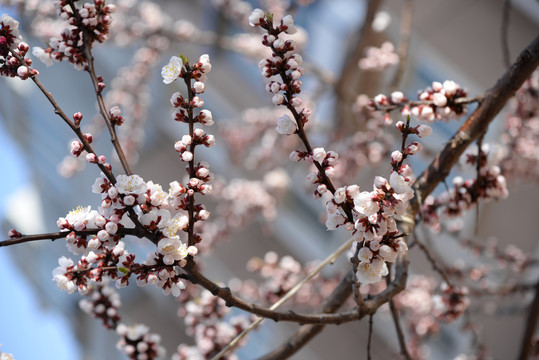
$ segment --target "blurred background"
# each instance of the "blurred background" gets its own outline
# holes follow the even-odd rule
[[[216,136],[218,146],[200,154],[226,182],[236,178],[260,179],[271,169],[262,165],[270,147],[280,145],[268,134],[249,150],[231,147],[230,133],[242,118],[261,115],[245,111],[267,107],[272,111],[271,97],[266,93],[257,65],[260,53],[250,38],[237,35],[249,30],[245,16],[241,25],[235,20],[244,15],[235,1],[158,1],[159,5],[147,1],[120,0],[114,19],[123,35],[95,48],[97,70],[108,85],[111,78],[130,84],[124,88],[111,81],[110,107],[114,101],[123,101],[124,116],[137,122],[122,134],[130,150],[133,170],[145,179],[164,185],[183,176],[183,169],[172,146],[187,130],[171,120],[169,97],[180,86],[163,86],[159,69],[180,52],[193,60],[209,52],[213,67],[203,99],[213,115],[217,127],[205,129]],[[307,66],[304,91],[310,93],[316,106],[316,123],[312,131],[313,144],[327,143],[329,131],[338,127],[348,134],[362,129],[352,110],[358,94],[388,93],[395,66],[385,73],[360,71],[357,64],[367,46],[380,47],[385,40],[399,45],[403,12],[412,3],[411,34],[407,62],[399,87],[410,100],[433,81],[453,80],[465,87],[471,96],[480,95],[505,72],[502,33],[507,35],[511,63],[539,32],[539,3],[534,0],[510,0],[508,29],[503,33],[504,0],[448,1],[441,0],[387,1],[318,0],[306,3],[290,1],[297,27],[304,29],[297,37]],[[4,235],[12,227],[25,234],[57,231],[56,220],[79,205],[97,207],[101,199],[89,191],[99,172],[73,160],[65,160],[73,134],[60,120],[32,82],[0,78],[0,163],[6,173],[0,180],[0,219]],[[0,249],[0,351],[13,353],[16,359],[123,359],[115,349],[117,335],[102,328],[101,323],[78,310],[79,295],[69,296],[56,288],[51,274],[60,256],[69,256],[63,240],[34,242]],[[262,257],[269,250],[292,255],[301,262],[322,259],[347,239],[343,231],[328,232],[318,218],[323,209],[318,201],[314,201],[304,180],[308,169],[287,161],[286,151],[282,168],[289,173],[289,187],[278,199],[276,217],[254,216],[243,231],[231,232],[226,241],[217,243],[205,262],[205,273],[217,280],[251,277],[244,266],[252,256]],[[481,241],[494,236],[502,243],[519,245],[527,254],[538,254],[535,222],[539,209],[536,184],[521,182],[511,184],[509,200],[481,206],[477,238]],[[184,334],[183,321],[175,315],[179,304],[152,287],[121,289],[123,321],[144,323],[161,335],[168,354],[173,354],[179,343],[192,341]],[[102,131],[91,120],[96,111],[91,83],[86,73],[75,71],[70,64],[60,63],[48,68],[36,60],[34,64],[40,72],[40,79],[68,115],[81,111],[95,133]],[[368,324],[364,321],[330,327],[292,358],[297,359],[365,358]],[[475,320],[484,330],[483,339],[494,359],[515,358],[523,331],[525,312],[511,310],[511,304],[494,316],[479,314]],[[59,25],[49,20],[52,4],[30,1],[4,1],[1,9],[20,21],[23,38],[32,46],[44,46],[44,41]],[[296,325],[267,322],[237,354],[242,359],[253,359],[273,349],[297,330]],[[473,338],[462,336],[459,322],[443,328],[429,344],[428,354],[431,359],[452,359],[466,350]],[[387,311],[380,311],[375,317],[373,352],[374,359],[386,359],[398,352],[395,331]],[[437,234],[430,244],[451,261],[471,259],[455,249],[455,242]],[[463,121],[437,125],[428,151],[437,152]],[[435,275],[421,252],[411,251],[411,272]],[[384,162],[381,166],[368,168],[355,178],[361,187],[370,189],[373,175],[389,169]],[[104,132],[94,145],[111,159],[111,144]],[[137,254],[145,254],[151,246],[135,239],[127,247]],[[486,138],[495,140],[503,128],[504,118],[501,114]],[[288,1],[249,2],[253,7],[278,8]],[[327,270],[328,275],[345,271],[345,261]],[[372,26],[363,24],[369,8],[375,14]],[[148,49],[146,56],[136,52],[141,45]],[[416,174],[428,164],[417,163]],[[537,273],[524,273],[525,277],[536,279]],[[475,219],[466,228],[473,234]],[[486,307],[497,299],[489,299],[482,304]],[[152,33],[143,41],[135,38]],[[218,204],[209,204],[212,213]]]

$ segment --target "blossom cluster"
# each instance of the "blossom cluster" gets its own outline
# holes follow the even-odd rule
[[[379,175],[375,179],[373,192],[361,191],[357,185],[346,186],[334,190],[331,180],[335,173],[334,167],[338,157],[337,153],[320,147],[310,150],[304,139],[303,128],[310,110],[301,107],[301,102],[295,95],[301,91],[301,81],[298,80],[303,71],[296,68],[296,54],[293,54],[293,43],[277,38],[281,32],[294,31],[293,19],[287,16],[282,19],[279,26],[274,27],[272,14],[264,14],[260,9],[255,9],[249,19],[251,25],[263,27],[267,32],[263,37],[262,43],[272,49],[273,57],[261,61],[259,65],[262,69],[262,75],[268,78],[278,75],[282,81],[270,81],[266,86],[266,90],[273,94],[273,104],[286,106],[293,113],[296,123],[287,115],[280,117],[277,124],[277,132],[288,135],[297,133],[309,150],[305,151],[295,150],[289,155],[292,161],[309,160],[316,166],[316,170],[307,176],[307,181],[317,186],[314,192],[314,198],[322,198],[325,203],[327,216],[326,226],[330,230],[343,226],[354,234],[362,245],[358,253],[359,264],[357,273],[359,281],[366,284],[378,282],[387,272],[386,262],[394,262],[399,254],[404,254],[407,250],[407,245],[398,235],[396,220],[400,220],[406,211],[408,202],[414,195],[411,185],[414,180],[411,166],[402,164],[406,157],[418,153],[422,148],[420,143],[412,142],[400,151],[395,151],[392,155],[392,173],[389,181]],[[430,135],[432,129],[426,125],[411,127],[409,115],[406,123],[399,121],[395,126],[405,139],[413,134],[423,137]],[[405,100],[401,92],[400,101]]]
[[[231,311],[225,304],[224,300],[214,296],[209,291],[205,290],[198,296],[179,298],[184,305],[179,311],[179,316],[183,318],[186,326],[186,333],[194,337],[196,346],[190,346],[183,344],[179,345],[176,352],[172,357],[173,360],[209,359],[216,355],[223,349],[238,335],[249,326],[249,317],[245,315],[238,315],[227,318]],[[224,359],[231,360],[238,359],[236,355],[231,354]],[[243,338],[239,345],[245,344],[247,338]]]
[[[166,350],[161,344],[161,337],[157,334],[150,333],[149,329],[147,326],[140,324],[129,326],[121,323],[116,327],[116,332],[120,337],[120,339],[116,345],[119,351],[128,356],[129,359],[134,360],[146,360],[159,358],[163,358],[166,354]]]
[[[414,102],[409,102],[401,91],[394,92],[388,97],[382,93],[373,98],[371,105],[377,109],[384,110],[389,110],[397,107],[401,108],[401,113],[405,116],[410,114],[419,120],[428,122],[441,121],[448,121],[453,119],[457,119],[467,114],[467,109],[466,104],[461,100],[467,97],[467,91],[454,81],[447,80],[442,83],[434,81],[431,86],[418,92],[418,101]]]
[[[507,197],[508,193],[506,180],[499,167],[494,156],[488,162],[489,147],[486,143],[479,151],[479,154],[466,154],[466,162],[479,170],[475,178],[465,180],[460,176],[454,177],[452,181],[452,188],[436,197],[430,196],[425,199],[423,205],[423,211],[424,221],[433,231],[437,232],[441,231],[440,216],[445,217],[453,218],[461,216],[467,211],[476,206],[480,200],[503,199]]]
[[[102,43],[107,40],[112,20],[111,15],[116,9],[115,5],[109,4],[105,4],[105,0],[94,0],[93,4],[89,3],[85,3],[79,8],[75,7],[71,1],[63,0],[55,1],[58,16],[69,24],[69,27],[64,28],[58,36],[50,38],[48,48],[34,47],[32,53],[48,66],[52,65],[53,61],[61,61],[65,59],[72,63],[77,70],[82,70],[87,65],[88,61],[85,46],[91,49],[92,45],[95,41]]]
[[[240,281],[239,279],[231,279],[229,285],[234,291],[239,293],[247,299],[257,300],[269,304],[275,303],[298,283],[307,276],[314,266],[312,263],[302,264],[291,256],[287,255],[280,257],[275,251],[270,251],[265,254],[263,258],[254,257],[249,260],[247,264],[247,269],[251,272],[258,274],[264,279],[264,283],[258,284],[253,280]],[[317,275],[316,281],[305,283],[297,292],[289,302],[290,303],[312,307],[318,306],[331,291],[338,281],[339,275],[337,274],[332,277]]]
[[[4,13],[0,18],[0,76],[17,77],[24,80],[33,75],[38,75],[38,70],[28,68],[32,65],[32,59],[24,59],[29,49],[29,45],[21,41],[21,37],[19,33],[19,22]],[[20,59],[23,59],[22,64]]]
[[[517,92],[511,101],[505,125],[505,130],[501,137],[501,141],[505,146],[505,153],[500,163],[501,170],[507,178],[517,180],[522,179],[531,180],[537,182],[539,178],[539,85],[539,71],[535,71],[532,75]]]
[[[120,317],[118,311],[121,305],[121,300],[119,294],[114,289],[106,284],[102,285],[98,285],[92,288],[87,295],[87,296],[79,301],[80,308],[86,313],[91,315],[96,318],[102,320],[104,326],[109,329],[115,329],[121,318]]]
[[[283,33],[293,34],[297,31],[292,17],[288,15],[282,18],[279,25],[273,26],[273,15],[265,14],[261,9],[255,9],[249,18],[249,22],[251,26],[260,27],[268,32],[263,35],[262,44],[272,50],[272,57],[260,61],[259,66],[262,76],[269,79],[277,75],[279,79],[270,80],[266,85],[266,91],[273,95],[272,100],[275,105],[285,106],[294,113],[297,121],[301,121],[301,127],[307,122],[311,112],[310,108],[302,107],[302,100],[297,96],[300,92],[303,84],[300,78],[305,72],[304,68],[302,67],[303,59],[300,55],[294,52],[296,46],[294,40],[284,40],[278,36]],[[278,119],[276,131],[281,134],[289,135],[296,132],[296,124],[287,114]]]
[[[381,71],[391,66],[398,64],[399,60],[399,55],[395,51],[394,45],[390,42],[386,41],[379,47],[367,47],[365,50],[365,57],[359,60],[358,65],[360,69],[370,71]]]

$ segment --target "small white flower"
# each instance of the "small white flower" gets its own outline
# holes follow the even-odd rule
[[[3,31],[5,36],[7,39],[7,46],[16,45],[20,42],[20,36],[18,28],[19,28],[19,22],[14,19],[7,14],[3,14],[0,18],[0,27]]]
[[[446,106],[447,102],[447,100],[446,96],[441,93],[434,93],[433,96],[433,104],[438,107],[442,107]]]
[[[252,13],[249,17],[249,24],[252,26],[257,26],[261,23],[259,22],[264,19],[265,15],[263,11],[263,10],[256,8],[258,9],[254,9]]]
[[[207,110],[203,109],[205,110],[201,110],[199,114],[200,123],[205,124],[203,125],[210,126],[214,124],[214,123],[211,111]]]
[[[162,230],[163,234],[167,237],[175,237],[178,231],[186,228],[188,224],[188,217],[180,213],[178,213],[167,221],[162,228]]]
[[[378,212],[380,208],[378,202],[372,200],[373,196],[373,193],[365,191],[355,196],[354,199],[355,210],[364,215],[369,216]]]
[[[322,163],[326,156],[327,155],[325,150],[323,149],[325,148],[316,148],[312,150],[313,156],[313,160],[318,161],[316,162]]]
[[[296,125],[294,121],[287,115],[283,115],[278,119],[277,124],[276,131],[280,134],[286,135],[290,135],[294,133],[296,130]]]
[[[73,268],[74,264],[72,260],[63,256],[58,260],[59,266],[54,269],[52,273],[54,282],[56,283],[57,287],[63,291],[66,291],[71,294],[76,290],[76,286],[73,281],[70,281],[65,275],[69,268]]]
[[[211,63],[210,62],[210,58],[208,54],[202,54],[199,59],[199,63],[201,64],[199,68],[200,69],[202,73],[207,73],[211,71],[212,67]],[[200,81],[204,82],[205,80],[205,76],[201,77]]]
[[[401,194],[407,194],[411,192],[413,193],[410,182],[406,180],[403,176],[399,175],[397,172],[393,171],[391,174],[390,179],[390,184],[396,193]]]
[[[91,206],[86,207],[78,206],[77,208],[71,211],[66,215],[65,219],[72,225],[75,230],[79,231],[85,228],[90,227],[95,227],[95,219],[97,215],[97,211],[91,210]]]
[[[150,180],[147,184],[148,188],[150,191],[150,201],[153,206],[160,206],[166,203],[167,195],[162,189],[161,185],[157,184],[155,184],[151,181]]]
[[[175,80],[180,76],[182,69],[184,69],[184,65],[182,61],[179,57],[174,56],[170,59],[169,63],[162,68],[161,74],[163,78],[163,82],[166,84],[169,84]]]
[[[384,261],[378,258],[376,258],[371,261],[366,261],[360,262],[357,273],[356,274],[360,283],[365,284],[371,284],[379,282],[383,276],[387,275],[388,271],[387,266]]]
[[[197,94],[203,93],[205,90],[205,84],[203,82],[197,81],[193,84],[194,93],[195,92]]]
[[[147,185],[141,177],[137,175],[129,175],[131,176],[123,175],[119,175],[117,178],[116,188],[120,194],[145,194],[147,190]]]
[[[171,292],[174,297],[178,297],[181,293],[181,290],[185,289],[185,285],[182,281],[178,281],[178,282],[172,284],[171,287]]]
[[[379,256],[381,256],[385,261],[390,262],[394,262],[396,259],[398,255],[398,253],[392,249],[387,245],[382,245],[379,250]]]
[[[449,80],[445,80],[443,84],[443,89],[446,96],[450,97],[454,95],[459,88],[459,85],[453,81]]]
[[[346,189],[345,187],[341,187],[336,190],[334,194],[334,199],[337,204],[339,204],[343,203],[346,199]]]
[[[417,129],[419,138],[423,138],[429,136],[432,134],[432,129],[430,126],[422,124],[423,125],[419,125]]]
[[[392,152],[391,157],[392,162],[398,163],[398,162],[402,161],[403,157],[403,154],[398,150],[396,150]]]
[[[290,34],[295,34],[297,31],[296,26],[295,28],[293,17],[290,15],[286,15],[282,20],[282,24],[288,28],[285,30],[285,33]]]
[[[178,237],[174,237],[172,238],[164,238],[159,241],[158,246],[157,252],[164,255],[163,262],[168,265],[172,265],[175,261],[179,261],[185,258],[188,254],[187,247],[184,243],[180,241]]]
[[[373,254],[371,250],[367,247],[363,247],[359,250],[358,255],[358,257],[362,263],[363,262],[370,261],[370,260],[373,256]]]
[[[285,98],[283,94],[279,93],[276,93],[272,98],[272,102],[276,105],[280,105],[284,103],[285,102]]]
[[[395,104],[399,104],[403,101],[404,97],[404,95],[403,93],[399,91],[396,91],[391,93],[391,101]]]

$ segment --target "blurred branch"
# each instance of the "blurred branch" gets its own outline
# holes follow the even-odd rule
[[[493,87],[486,91],[483,100],[460,128],[449,141],[444,148],[433,160],[429,166],[418,178],[414,185],[417,197],[423,199],[433,191],[438,184],[444,180],[467,147],[487,130],[489,125],[507,102],[530,76],[539,64],[539,36],[532,41],[532,42],[520,55],[516,61],[497,82]],[[418,212],[418,202],[415,200],[413,214]]]
[[[503,6],[502,14],[501,35],[503,61],[504,67],[509,67],[511,63],[510,62],[510,55],[508,35],[509,27],[509,19],[511,7],[511,0],[505,0]]]
[[[535,295],[531,305],[529,314],[527,318],[525,332],[522,340],[520,353],[518,359],[520,360],[524,360],[528,359],[531,354],[532,346],[532,340],[537,326],[537,322],[539,318],[539,281],[537,281],[535,289]]]
[[[300,281],[292,288],[278,301],[273,304],[270,308],[270,310],[275,310],[287,301],[299,291],[303,285],[309,281],[318,274],[320,273],[325,266],[336,261],[344,251],[345,251],[351,246],[354,241],[352,237],[324,260],[304,278]],[[212,360],[218,360],[227,352],[237,345],[242,338],[264,321],[264,318],[260,318],[250,324],[248,328],[247,328],[229,343],[222,351],[212,358]]]
[[[397,334],[397,336],[399,344],[401,351],[401,355],[407,360],[411,360],[410,354],[408,352],[406,347],[406,343],[404,338],[404,334],[401,327],[400,322],[398,311],[395,306],[393,300],[389,300],[389,305],[392,316]]]
[[[400,39],[399,44],[397,51],[399,58],[399,64],[397,69],[392,80],[390,88],[397,91],[405,71],[407,63],[409,46],[411,32],[413,9],[413,0],[405,0],[405,6],[402,12],[401,21]]]
[[[335,89],[337,96],[337,109],[339,122],[345,126],[351,121],[352,115],[352,104],[358,94],[361,72],[358,66],[358,62],[364,55],[365,49],[368,44],[372,43],[374,32],[372,28],[372,23],[382,4],[382,0],[368,0],[365,18],[361,27],[355,35],[357,39],[354,48],[345,56],[346,61],[336,82]]]
[[[357,321],[367,315],[372,315],[377,311],[379,307],[386,303],[394,296],[402,291],[405,286],[408,274],[408,260],[406,256],[402,256],[397,262],[395,279],[388,286],[383,292],[366,301],[366,312],[358,311],[358,307],[350,311],[357,314]],[[276,360],[285,358],[290,356],[299,350],[309,341],[322,331],[325,325],[304,325],[285,343],[280,346],[270,353],[260,358],[259,360]],[[322,307],[322,311],[326,313],[337,311],[339,307],[343,305],[352,293],[353,272],[351,269],[330,295],[325,300]]]
[[[398,311],[394,304],[393,299],[390,299],[388,303],[390,308],[390,310],[395,327],[399,344],[401,351],[401,355],[407,360],[411,360],[410,356],[407,349],[403,331],[401,326]],[[389,267],[388,274],[386,278],[386,283],[389,285],[391,281],[391,272]]]
[[[415,184],[417,191],[417,197],[424,198],[430,194],[439,183],[443,181],[459,157],[473,140],[482,134],[508,100],[532,73],[539,63],[539,37],[537,37],[521,54],[515,63],[506,72],[491,89],[486,92],[485,98],[440,154],[439,153],[426,171],[419,177]],[[303,325],[289,340],[274,351],[260,359],[266,360],[273,359],[281,359],[294,353],[320,332],[324,325]],[[406,282],[408,261],[406,257],[402,257],[397,265],[397,273],[394,281],[390,283],[386,290],[371,300],[366,302],[369,314],[373,314],[377,310],[373,308],[373,302],[380,301],[384,297],[384,303],[402,290]],[[343,304],[346,299],[338,299],[339,296],[350,296],[352,292],[353,278],[352,270],[347,275],[327,299]],[[409,213],[413,215],[420,211],[417,199]],[[337,291],[342,288],[348,291]]]
[[[369,325],[368,334],[367,353],[367,359],[370,360],[372,359],[371,354],[371,344],[372,340],[373,324],[373,318],[374,314],[371,314],[369,317]]]

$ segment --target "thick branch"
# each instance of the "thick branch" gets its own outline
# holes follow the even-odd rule
[[[374,314],[380,306],[384,304],[404,289],[406,283],[408,272],[407,274],[408,261],[405,255],[397,263],[397,269],[395,279],[384,291],[373,298],[365,302],[365,307],[366,311],[361,312],[357,306],[353,311],[357,314],[357,321],[365,316]],[[324,325],[304,325],[285,343],[270,353],[260,358],[259,360],[282,359],[288,358],[304,346],[309,341],[322,331]],[[353,272],[349,271],[336,288],[324,302],[322,308],[322,312],[336,312],[338,308],[344,304],[352,292]],[[340,313],[345,315],[351,311]]]
[[[522,85],[526,79],[530,77],[539,64],[539,36],[520,54],[516,61],[497,82],[494,86],[485,93],[484,99],[461,127],[418,179],[414,185],[417,196],[423,199],[433,191],[435,187],[447,177],[451,169],[468,146],[481,135],[487,131],[489,125],[507,102]],[[414,214],[418,209],[417,199],[414,204]]]
[[[539,64],[539,36],[523,51],[517,60],[498,81],[495,86],[486,92],[485,98],[482,102],[445,148],[435,159],[429,167],[419,178],[415,185],[418,191],[416,198],[420,196],[423,198],[429,195],[439,183],[443,181],[459,157],[473,140],[485,132],[489,124],[499,112],[508,100],[531,74]],[[321,331],[322,327],[308,325],[303,327],[282,346],[261,359],[281,359],[291,355]],[[382,294],[367,302],[369,311],[371,303],[388,291],[393,294],[387,297],[386,302],[403,289],[407,275],[407,259],[402,259],[405,263],[397,267],[397,274],[395,279]],[[348,276],[343,279],[339,285],[352,287],[354,277]],[[419,203],[416,199],[413,207],[410,211],[410,215],[416,214],[419,209]],[[340,296],[334,292],[329,296],[331,298]],[[299,339],[307,339],[303,342]],[[349,292],[346,297],[350,296]]]
[[[273,351],[258,359],[260,360],[283,359],[289,357],[302,347],[315,336],[323,330],[324,325],[306,325],[301,327],[299,331],[286,343],[277,348]],[[348,285],[352,280],[352,272],[350,271],[334,290],[331,295],[331,296],[326,299],[322,307],[322,311],[327,313],[334,312],[340,308],[348,298],[352,291],[352,287]]]

